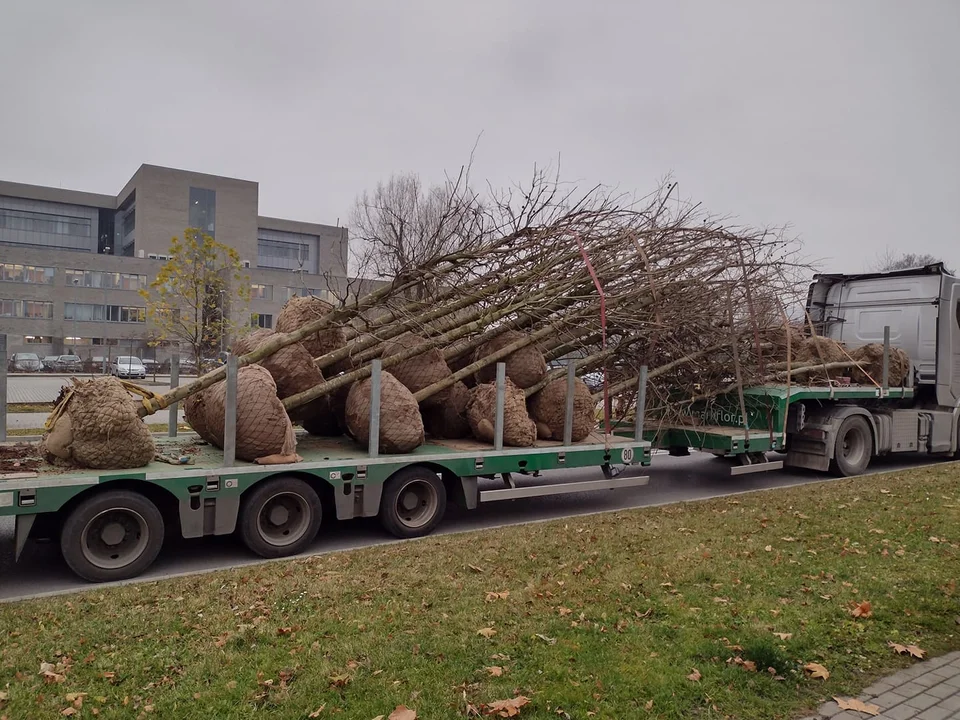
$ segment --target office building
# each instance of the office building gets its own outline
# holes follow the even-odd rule
[[[143,164],[116,196],[0,181],[0,332],[7,335],[8,352],[34,352],[41,356],[75,353],[85,360],[127,354],[159,359],[167,357],[163,348],[150,347],[151,332],[146,316],[146,303],[137,291],[147,287],[167,258],[172,238],[195,226],[237,250],[251,279],[251,299],[248,311],[254,324],[270,328],[284,302],[293,294],[329,295],[346,285],[348,237],[347,228],[259,216],[257,182]]]

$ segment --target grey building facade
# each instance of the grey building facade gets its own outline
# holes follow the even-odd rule
[[[0,332],[7,335],[8,353],[33,352],[41,356],[73,353],[85,360],[129,354],[165,360],[164,347],[151,347],[152,333],[146,318],[146,303],[137,291],[147,287],[167,259],[172,238],[195,226],[238,251],[251,282],[250,322],[261,327],[272,327],[281,306],[293,295],[313,294],[332,299],[347,286],[348,233],[346,228],[259,216],[257,182],[143,164],[116,196],[89,193],[0,181]]]

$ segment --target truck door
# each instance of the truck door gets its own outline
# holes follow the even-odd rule
[[[960,400],[960,279],[944,274],[941,290],[939,336],[937,362],[937,401],[940,406],[956,407]]]

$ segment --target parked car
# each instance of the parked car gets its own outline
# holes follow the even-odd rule
[[[83,372],[83,363],[80,357],[76,355],[59,355],[54,363],[53,371],[65,373]]]
[[[56,368],[56,364],[59,356],[45,356],[42,360],[43,370],[49,372],[54,372]]]
[[[146,377],[146,369],[140,359],[134,356],[118,356],[111,364],[111,374],[119,378],[137,378],[142,379]]]
[[[33,353],[16,353],[11,356],[8,369],[12,372],[39,372],[43,370],[43,365],[38,355]]]
[[[160,372],[161,363],[154,359],[148,358],[143,358],[141,361],[146,370],[147,374],[155,374]]]

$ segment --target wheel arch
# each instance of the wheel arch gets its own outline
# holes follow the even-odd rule
[[[424,468],[439,475],[444,484],[446,490],[448,501],[453,501],[459,505],[465,502],[464,497],[465,491],[461,477],[455,473],[449,468],[441,464],[427,461],[428,462],[415,462],[400,468],[389,476],[384,482],[384,484],[398,473],[406,470],[412,467],[419,467]]]

